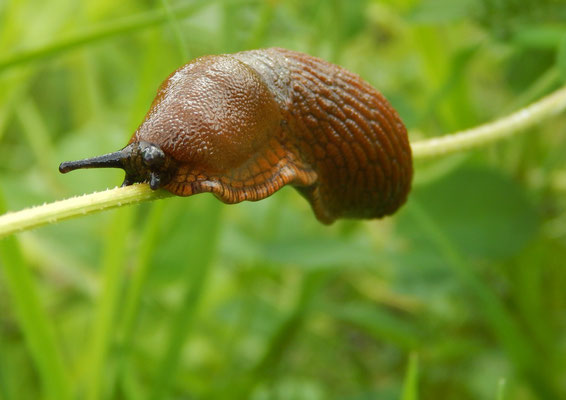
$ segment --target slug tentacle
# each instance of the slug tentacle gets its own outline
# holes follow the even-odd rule
[[[176,163],[161,150],[157,145],[143,141],[131,143],[121,150],[104,155],[87,159],[76,161],[64,162],[60,164],[59,169],[61,173],[66,173],[77,169],[100,168],[119,168],[124,170],[126,174],[122,186],[126,186],[140,182],[149,181],[151,188],[155,190],[162,186],[170,181],[176,167]]]
[[[128,157],[127,153],[124,149],[119,151],[95,157],[74,161],[64,162],[60,164],[59,169],[60,173],[67,173],[76,169],[97,168],[123,168],[123,160]]]

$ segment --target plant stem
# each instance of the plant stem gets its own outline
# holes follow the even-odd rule
[[[563,87],[538,101],[514,113],[490,123],[479,126],[471,129],[437,137],[423,140],[412,143],[413,158],[418,159],[424,159],[466,150],[486,145],[524,130],[549,117],[566,110],[566,87]]]
[[[471,129],[412,143],[413,159],[425,159],[467,150],[486,145],[524,130],[566,109],[566,87],[563,87],[538,101],[510,115],[490,123],[479,126]],[[52,223],[117,207],[172,196],[164,190],[152,191],[147,184],[140,184],[85,195],[7,214],[0,216],[0,238],[21,231],[28,230]]]
[[[124,187],[110,189],[103,192],[97,192],[50,203],[12,213],[8,213],[0,216],[0,238],[16,232],[28,230],[51,223],[55,223],[82,215],[87,215],[113,208],[138,203],[149,200],[154,200],[172,196],[167,191],[152,191],[147,184],[140,184]]]

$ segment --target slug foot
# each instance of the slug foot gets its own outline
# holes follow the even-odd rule
[[[206,176],[202,174],[188,173],[184,176],[183,171],[179,171],[179,176],[184,177],[183,181],[171,182],[163,187],[174,194],[181,196],[188,196],[205,192],[211,192],[224,203],[231,204],[247,201],[258,201],[270,196],[284,186],[290,184],[297,186],[311,186],[317,181],[317,174],[312,170],[305,168],[299,168],[288,159],[282,159],[269,170],[243,180],[221,176]]]

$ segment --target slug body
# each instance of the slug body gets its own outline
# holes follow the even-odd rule
[[[148,181],[153,189],[163,188],[177,195],[186,196],[204,192],[212,192],[225,203],[262,200],[288,184],[292,185],[310,202],[318,220],[328,224],[339,218],[379,218],[394,212],[404,203],[409,192],[412,175],[412,158],[406,130],[397,113],[383,96],[358,76],[340,67],[309,55],[278,48],[272,48],[225,55],[201,57],[175,71],[161,86],[146,117],[125,148],[117,152],[90,159],[60,164],[60,172],[67,172],[79,168],[104,167],[119,167],[126,171],[125,184]]]

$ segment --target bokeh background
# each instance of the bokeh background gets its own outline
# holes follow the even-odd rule
[[[306,202],[290,187],[264,201],[227,206],[208,195],[169,199],[70,220],[0,241],[0,399],[357,399],[566,399],[566,115],[556,116],[514,138],[478,150],[416,163],[414,185],[409,201],[395,216],[378,221],[340,221],[329,227],[318,224]],[[566,83],[566,6],[563,0],[212,0],[208,1],[2,0],[0,10],[0,209],[12,210],[120,185],[123,175],[119,171],[85,170],[60,177],[57,163],[121,149],[144,117],[159,84],[177,67],[197,56],[271,46],[287,47],[322,57],[360,74],[389,98],[408,126],[412,141],[478,125],[516,110]]]

